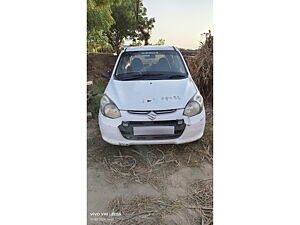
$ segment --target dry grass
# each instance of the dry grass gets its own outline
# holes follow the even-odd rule
[[[186,167],[200,167],[204,162],[213,163],[213,155],[211,137],[208,137],[196,142],[185,145],[163,145],[141,146],[135,146],[123,147],[122,150],[118,149],[117,151],[113,150],[114,146],[101,152],[102,157],[102,161],[111,175],[117,179],[125,178],[128,180],[140,183],[147,183],[153,186],[158,191],[164,191],[164,187],[161,181],[177,171],[181,168]]]
[[[200,42],[200,46],[199,51],[197,55],[193,57],[188,57],[187,60],[189,65],[190,71],[197,86],[207,102],[211,102],[212,104],[213,96],[213,36],[212,36],[210,31],[207,33],[203,34],[204,38],[204,42]]]
[[[117,198],[110,202],[108,209],[109,211],[121,213],[121,216],[112,222],[111,224],[118,224],[123,225],[127,224],[138,225],[150,225],[165,224],[172,221],[172,224],[209,225],[213,225],[213,209],[212,200],[213,196],[212,187],[212,180],[199,180],[190,185],[189,195],[175,200],[171,200],[166,197],[152,197],[136,196],[132,199]]]
[[[212,225],[213,223],[213,184],[212,180],[198,180],[191,185],[189,189],[189,193],[188,200],[190,203],[195,205],[201,208],[201,218],[200,216],[201,221],[202,222],[198,224],[203,224]]]

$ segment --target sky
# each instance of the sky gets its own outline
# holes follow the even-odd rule
[[[160,38],[165,39],[165,45],[170,45],[182,48],[193,49],[198,48],[201,38],[201,34],[209,30],[213,30],[212,23],[212,8],[213,0],[143,0],[143,4],[147,9],[147,13],[148,17],[154,17],[156,21],[151,34],[150,44],[155,44]]]

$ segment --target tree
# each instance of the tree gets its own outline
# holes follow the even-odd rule
[[[154,45],[164,45],[165,44],[165,40],[163,39],[159,39],[157,43]]]
[[[141,46],[144,44],[140,41],[138,41],[134,40],[130,45],[131,46]]]
[[[140,0],[114,0],[111,6],[112,16],[115,22],[110,28],[109,31],[104,32],[106,37],[108,38],[108,41],[114,50],[115,52],[119,53],[121,46],[125,39],[132,39],[133,41],[132,45],[140,45],[141,41],[144,41],[145,46],[149,44],[150,35],[150,31],[153,29],[155,20],[154,18],[148,18],[146,15],[148,10],[145,8]]]
[[[149,45],[150,33],[154,26],[155,19],[146,17],[147,10],[143,5],[141,0],[87,0],[87,39],[88,51],[96,52],[103,49],[111,49],[118,54],[125,39],[133,39],[133,45],[140,45],[142,41],[147,45]]]
[[[145,45],[149,45],[149,40],[151,36],[150,33],[154,26],[155,19],[153,18],[149,18],[145,15],[147,15],[147,10],[143,5],[142,1],[138,0],[135,0],[136,5],[135,9],[136,23],[137,32],[136,37],[138,40],[144,41],[144,42]]]
[[[112,15],[113,18],[115,22],[110,28],[109,30],[104,32],[105,35],[108,39],[108,41],[113,48],[115,52],[119,53],[121,46],[124,41],[124,39],[134,37],[136,28],[135,23],[135,16],[131,1],[125,0],[114,0],[113,4],[111,5]]]
[[[88,32],[95,31],[104,30],[108,30],[113,23],[114,23],[114,19],[111,15],[110,4],[110,0],[87,0],[87,30]]]
[[[97,51],[98,48],[104,47],[108,48],[111,47],[107,44],[107,40],[103,33],[104,32],[110,29],[110,27],[114,22],[114,20],[111,14],[111,10],[110,7],[111,3],[110,0],[87,0],[87,47],[88,51]]]

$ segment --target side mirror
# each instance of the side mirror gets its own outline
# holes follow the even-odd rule
[[[111,75],[109,72],[106,71],[101,73],[102,77],[104,77],[108,79],[110,79]]]

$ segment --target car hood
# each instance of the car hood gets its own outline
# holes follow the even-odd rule
[[[196,94],[197,90],[191,78],[185,78],[187,79],[169,80],[144,80],[126,81],[110,80],[110,81],[105,91],[105,93],[117,106],[121,110],[160,110],[175,109],[184,108],[190,99]]]

